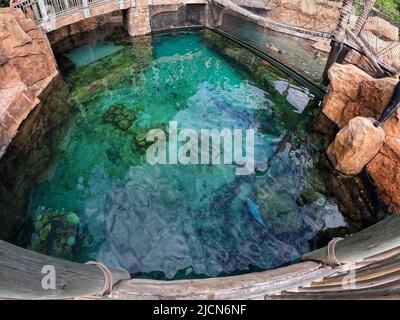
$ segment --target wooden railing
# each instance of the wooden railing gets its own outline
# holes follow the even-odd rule
[[[117,299],[253,299],[265,298],[290,291],[292,295],[296,293],[295,299],[302,298],[302,291],[308,291],[304,298],[312,291],[318,292],[318,298],[325,290],[330,296],[347,294],[347,298],[352,298],[351,294],[359,295],[352,286],[368,287],[368,293],[383,297],[386,291],[382,290],[382,284],[396,286],[396,294],[400,297],[400,215],[394,215],[333,245],[305,254],[302,258],[303,262],[285,267],[256,273],[228,277],[190,280],[161,281],[142,279],[130,279],[129,273],[123,270],[106,268],[109,272],[104,272],[96,265],[82,264],[50,257],[18,247],[0,240],[0,298],[15,299],[63,299],[89,297],[105,298],[104,288],[108,288],[107,297]],[[50,278],[54,275],[53,284]]]

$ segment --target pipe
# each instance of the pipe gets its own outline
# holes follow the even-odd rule
[[[336,243],[334,250],[334,255],[341,264],[348,264],[361,262],[368,258],[395,248],[400,247],[400,215],[392,215],[374,225]],[[302,261],[317,261],[327,265],[332,265],[332,258],[331,260],[328,250],[328,246],[305,254],[301,258]]]
[[[337,62],[340,53],[343,47],[343,43],[346,37],[346,30],[349,24],[350,19],[353,6],[355,0],[345,0],[341,9],[337,28],[336,29],[332,36],[331,46],[332,48],[327,61],[323,75],[323,85],[327,86],[329,83],[328,71],[333,64]]]
[[[395,87],[392,97],[389,103],[385,108],[382,113],[379,119],[379,120],[374,123],[375,127],[378,127],[386,122],[391,116],[393,114],[396,112],[399,106],[400,102],[400,80]]]

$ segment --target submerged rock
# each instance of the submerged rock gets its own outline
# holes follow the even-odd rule
[[[73,257],[73,247],[76,242],[80,220],[79,216],[73,212],[68,212],[42,208],[39,208],[40,211],[35,220],[34,225],[35,232],[32,235],[30,248],[35,251],[48,255],[60,258],[63,258],[71,260]]]
[[[115,127],[121,129],[119,130],[127,131],[133,123],[133,122],[136,118],[136,114],[134,110],[129,110],[126,106],[122,105],[115,104],[115,105],[110,106],[107,111],[103,114],[102,118],[104,122],[110,123],[114,125]]]
[[[315,202],[319,200],[320,199],[322,195],[310,187],[304,187],[301,191],[300,196],[297,201],[297,203],[303,206],[306,204],[310,204]]]
[[[385,138],[385,133],[381,127],[376,128],[373,124],[373,120],[361,117],[356,117],[350,121],[348,126],[344,127],[337,135],[335,139],[327,150],[328,157],[336,170],[349,175],[355,175],[361,172],[364,167],[373,159],[378,152]]]
[[[155,125],[150,128],[133,128],[134,139],[132,143],[132,150],[134,151],[138,151],[138,149],[142,149],[145,150],[148,146],[152,144],[154,142],[150,142],[146,141],[147,134],[149,130],[155,129],[159,129],[163,131],[167,134],[166,130],[166,126],[163,124],[159,124],[161,125]]]

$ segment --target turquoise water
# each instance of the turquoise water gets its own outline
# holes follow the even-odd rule
[[[79,239],[74,250],[74,259],[78,261],[99,260],[110,266],[125,268],[133,274],[149,277],[181,278],[203,276],[214,276],[276,267],[294,261],[310,249],[310,242],[318,231],[345,225],[334,200],[318,192],[311,201],[300,203],[301,193],[310,186],[309,180],[313,173],[319,155],[307,132],[313,105],[318,102],[307,90],[284,77],[271,67],[263,65],[269,72],[268,85],[260,86],[254,77],[238,65],[225,59],[206,42],[198,32],[156,37],[151,43],[127,45],[107,57],[75,70],[65,78],[71,87],[71,97],[79,110],[61,145],[53,166],[34,188],[29,209],[33,216],[42,207],[76,212],[80,217]],[[152,128],[167,128],[169,121],[178,121],[178,128],[205,129],[255,129],[255,149],[256,173],[245,176],[235,176],[236,165],[150,165],[145,158],[146,146],[142,135]],[[246,199],[250,199],[258,205],[265,227],[256,221],[246,204]],[[87,62],[86,51],[78,48],[70,53],[78,67]]]
[[[108,56],[122,49],[122,46],[116,45],[110,41],[106,41],[104,42],[96,43],[88,45],[83,46],[75,49],[70,52],[64,54],[78,67],[82,67],[87,65],[98,60]]]

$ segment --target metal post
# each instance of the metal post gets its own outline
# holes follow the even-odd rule
[[[337,61],[339,54],[343,47],[343,43],[346,37],[346,30],[349,24],[350,19],[352,10],[354,4],[354,0],[344,0],[342,8],[340,14],[337,28],[336,29],[332,36],[331,49],[323,75],[323,84],[328,85],[329,83],[328,72],[331,66]]]
[[[50,20],[47,12],[47,8],[45,3],[44,0],[38,0],[38,4],[40,15],[41,15],[44,26],[48,32],[52,30],[51,24],[50,26]]]
[[[359,36],[367,21],[376,2],[376,0],[366,0],[363,6],[362,11],[356,22],[355,29],[354,27],[353,33],[357,36]],[[343,63],[345,60],[347,56],[350,51],[349,47],[345,45],[341,52],[340,53],[337,60],[338,63]]]
[[[377,126],[384,124],[399,107],[400,103],[400,81],[399,81],[394,90],[394,92],[390,101],[388,105],[386,106],[379,119],[374,125]]]

